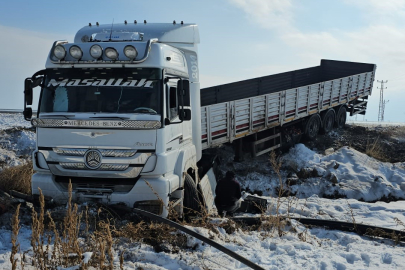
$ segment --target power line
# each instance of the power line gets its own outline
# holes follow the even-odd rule
[[[384,118],[385,104],[389,102],[387,101],[385,101],[384,98],[384,89],[387,89],[387,87],[384,87],[384,83],[387,83],[388,81],[389,80],[384,81],[384,80],[381,81],[377,80],[378,83],[381,83],[381,87],[380,88],[376,87],[379,89],[380,89],[380,96],[379,109],[378,118],[378,122],[384,121]]]

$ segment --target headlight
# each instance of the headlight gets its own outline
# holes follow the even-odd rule
[[[74,45],[70,47],[69,52],[72,57],[76,59],[80,59],[81,58],[83,54],[81,49],[78,46]]]
[[[109,58],[113,60],[117,59],[118,57],[118,52],[113,48],[106,48],[105,51],[105,55]]]
[[[93,58],[97,59],[101,57],[102,55],[103,50],[102,50],[101,46],[97,45],[93,45],[90,49],[90,54]]]
[[[137,50],[135,49],[136,48],[130,45],[127,45],[124,49],[124,53],[126,57],[130,58],[132,60],[136,58],[138,54]]]
[[[56,58],[60,60],[62,60],[66,55],[66,51],[64,47],[60,45],[57,45],[54,49],[53,53]]]

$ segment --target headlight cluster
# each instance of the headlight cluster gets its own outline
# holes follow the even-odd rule
[[[136,49],[134,49],[136,48],[130,45],[128,45],[124,48],[124,52],[125,56],[132,60],[136,58],[138,53]]]
[[[78,60],[80,60],[83,55],[82,51],[79,46],[73,45],[75,46],[71,46],[69,50],[70,55],[74,58]]]
[[[111,59],[114,60],[118,58],[118,53],[116,49],[109,47],[110,48],[106,48],[105,53],[106,57]]]
[[[60,60],[64,58],[66,55],[66,51],[64,47],[60,45],[58,45],[54,48],[54,52],[53,52],[56,58]]]
[[[103,51],[101,47],[102,46],[97,45],[93,45],[90,49],[90,54],[93,58],[98,59],[102,56]]]
[[[103,54],[108,58],[112,60],[118,59],[119,53],[115,48],[109,47],[104,50],[100,45],[96,44],[91,47],[89,52],[92,58],[96,59],[100,59]],[[80,60],[83,56],[83,51],[78,45],[74,45],[69,48],[69,55],[75,59]],[[126,45],[123,51],[125,56],[131,60],[133,60],[137,57],[138,53],[135,47],[131,45]],[[54,47],[53,53],[55,57],[59,60],[63,60],[66,56],[67,53],[65,47],[61,45],[58,45]]]

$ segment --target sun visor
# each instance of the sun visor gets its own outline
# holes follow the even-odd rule
[[[170,43],[184,43],[195,44],[200,43],[198,27],[196,24],[180,24],[158,23],[127,23],[129,24],[99,25],[86,26],[79,30],[75,36],[74,43],[98,42],[115,41],[146,41],[153,38],[158,38],[159,42]]]

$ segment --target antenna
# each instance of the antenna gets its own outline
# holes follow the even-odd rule
[[[111,41],[112,31],[113,30],[114,18],[113,19],[112,24],[110,32],[110,37],[109,41]]]

